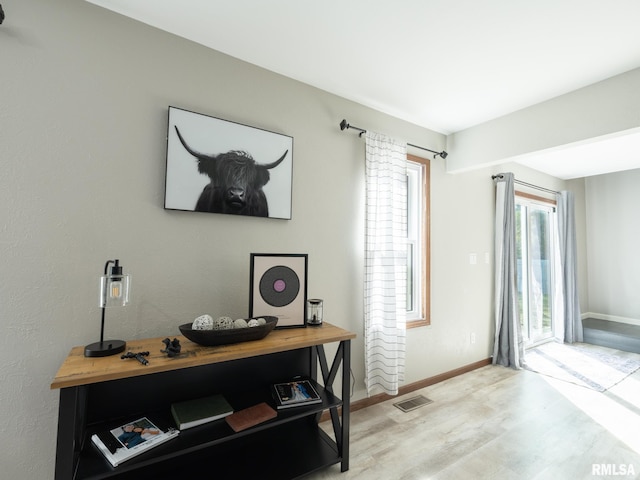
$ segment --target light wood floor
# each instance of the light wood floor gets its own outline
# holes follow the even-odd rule
[[[340,479],[388,480],[413,479],[471,480],[486,479],[549,479],[640,478],[640,370],[608,391],[600,393],[525,370],[517,370],[496,366],[488,366],[386,402],[353,412],[351,416],[350,470],[341,474],[339,464],[306,477],[313,480]],[[399,400],[409,398],[420,393],[434,402],[406,414],[392,405]],[[591,475],[599,471],[608,475]],[[618,475],[634,471],[635,475]]]

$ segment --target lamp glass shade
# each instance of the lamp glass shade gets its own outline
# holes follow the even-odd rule
[[[131,276],[128,274],[123,274],[111,274],[102,276],[100,284],[100,302],[99,306],[102,308],[113,307],[122,307],[128,305],[130,298],[130,294]]]

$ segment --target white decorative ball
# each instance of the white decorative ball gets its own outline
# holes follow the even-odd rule
[[[254,319],[250,319],[248,322],[248,326],[251,327],[255,327],[259,326],[259,324],[258,320]]]
[[[266,325],[266,320],[264,318],[260,317],[261,318],[257,318],[258,325],[263,326],[261,325]]]
[[[247,321],[243,319],[236,319],[234,322],[234,328],[238,329],[239,328],[247,328],[248,326]]]
[[[234,323],[232,319],[230,317],[226,316],[221,316],[223,317],[220,317],[214,322],[213,327],[214,330],[220,330],[233,329],[233,325]]]
[[[192,326],[192,330],[212,330],[214,325],[213,319],[209,314],[205,314],[198,317],[193,321]]]

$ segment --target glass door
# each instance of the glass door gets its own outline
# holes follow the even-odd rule
[[[553,243],[554,207],[535,203],[516,197],[516,227],[517,285],[522,333],[526,343],[530,345],[538,343],[553,337],[552,294]]]

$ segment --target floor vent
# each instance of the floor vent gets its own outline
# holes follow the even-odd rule
[[[392,404],[404,412],[408,412],[418,408],[422,406],[427,405],[433,402],[433,401],[421,395],[416,396],[405,400]]]

